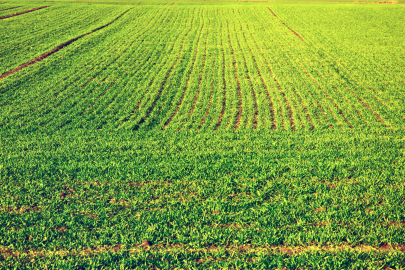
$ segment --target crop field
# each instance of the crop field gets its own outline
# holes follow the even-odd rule
[[[258,2],[180,1],[5,1],[0,2],[0,268],[5,269],[133,269],[405,269],[405,7],[402,2],[306,3],[295,1]]]

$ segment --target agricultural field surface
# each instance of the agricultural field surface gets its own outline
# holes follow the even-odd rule
[[[405,1],[228,1],[28,1],[2,0],[0,4],[0,269],[396,269],[405,269]]]

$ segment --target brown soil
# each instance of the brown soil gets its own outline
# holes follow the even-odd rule
[[[62,233],[70,231],[65,227],[61,227],[61,228],[56,229],[56,231],[61,232]]]
[[[143,240],[141,244],[138,246],[144,247],[146,249],[151,247],[151,243],[149,241],[145,240]]]
[[[0,208],[0,212],[7,212],[11,214],[22,214],[28,212],[39,212],[41,211],[39,207],[35,206],[37,205],[35,204],[32,206],[23,206],[19,208],[15,209],[13,209],[9,207],[4,208]]]
[[[4,257],[21,257],[23,254],[31,257],[56,256],[65,256],[69,255],[78,256],[94,256],[98,254],[103,254],[109,252],[127,251],[131,253],[139,253],[145,250],[162,253],[170,253],[182,251],[189,253],[191,252],[198,253],[209,253],[214,254],[221,250],[236,252],[242,254],[252,254],[256,253],[261,254],[281,253],[291,256],[297,255],[306,252],[333,252],[333,253],[345,251],[346,252],[354,252],[358,251],[366,253],[373,252],[380,252],[385,253],[394,251],[401,252],[405,252],[405,245],[396,244],[382,243],[379,247],[367,246],[364,245],[354,246],[347,244],[336,246],[320,246],[316,245],[300,246],[283,246],[285,245],[273,246],[266,245],[260,246],[253,245],[225,246],[218,247],[213,244],[205,244],[205,248],[192,248],[185,244],[154,244],[144,239],[141,244],[136,244],[132,246],[117,245],[113,246],[97,246],[90,249],[76,250],[71,251],[67,250],[48,251],[40,249],[36,250],[33,248],[28,247],[21,251],[17,251],[7,247],[0,247],[0,255]],[[32,235],[29,240],[32,241]]]
[[[13,14],[0,17],[0,19],[5,19],[7,18],[16,16],[31,12],[41,9],[49,7],[50,6],[40,6],[42,7],[38,7],[30,10],[20,12]]]
[[[405,226],[405,222],[390,222],[386,225],[391,226],[397,226],[395,227],[401,226]]]
[[[325,210],[325,208],[323,207],[318,208],[311,211],[314,213],[324,212]]]

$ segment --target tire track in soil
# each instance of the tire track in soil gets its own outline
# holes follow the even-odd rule
[[[292,131],[296,131],[296,127],[295,122],[293,118],[293,113],[289,100],[288,100],[284,91],[279,81],[277,80],[275,75],[272,69],[271,68],[269,63],[265,57],[264,59],[264,56],[257,44],[256,40],[253,38],[257,47],[258,47],[262,55],[270,74],[277,86],[277,88],[281,95],[287,108],[288,113],[288,117]],[[281,107],[280,106],[281,115],[280,115],[282,120],[283,119],[283,115]],[[282,128],[284,131],[284,125],[282,122]],[[273,129],[273,124],[272,127]]]
[[[340,107],[335,101],[325,90],[318,82],[316,82],[314,78],[311,78],[311,80],[315,82],[324,94],[330,101],[335,108],[337,109],[338,113],[343,119],[346,124],[349,128],[353,128],[353,126],[349,121],[345,115],[343,111]],[[318,75],[325,81],[327,82],[327,79],[321,74],[320,74],[318,70],[315,70]],[[333,87],[336,91],[337,89],[337,87],[333,85]],[[307,62],[308,64],[308,61]],[[340,91],[339,92],[340,94]]]
[[[346,77],[342,74],[340,73],[338,68],[340,67],[338,62],[340,62],[340,65],[347,69],[353,76],[357,76],[363,83],[365,83],[370,90],[379,95],[381,95],[381,92],[377,90],[370,85],[360,76],[343,62],[342,60],[331,57],[330,56],[331,60],[330,60],[322,53],[318,51],[316,53],[323,59],[324,59],[334,68],[336,72],[340,75],[348,82]],[[367,60],[372,62],[386,73],[392,76],[393,74],[382,66],[375,62],[371,59],[367,59]],[[373,96],[374,99],[382,105],[387,108],[389,108],[384,102],[377,97]],[[387,100],[391,105],[392,107],[396,107],[392,102],[391,100]],[[353,77],[347,76],[356,82],[359,82]],[[364,86],[362,87],[365,91],[369,92]],[[378,72],[374,71],[377,75],[381,75]],[[400,79],[401,78],[396,78],[403,82],[405,82],[405,81]]]
[[[2,19],[4,19],[20,15],[32,12],[38,10],[49,7],[50,6],[43,6],[39,7],[32,9],[20,12],[13,14],[0,17],[0,21]]]
[[[292,88],[297,95],[301,104],[302,108],[303,106],[303,111],[305,114],[306,118],[310,125],[310,130],[314,130],[315,128],[315,126],[309,112],[308,108],[303,101],[301,96],[298,92],[293,86]],[[262,57],[265,61],[269,69],[269,65],[270,66],[260,48],[257,44],[256,40],[253,38],[254,42],[255,40],[256,45],[261,53]],[[317,111],[314,111],[315,117],[319,125],[321,123],[319,119],[320,117]],[[293,69],[289,62],[287,60],[286,63],[290,69],[292,72],[293,70]],[[284,45],[278,40],[279,44],[285,49]],[[281,70],[282,70],[280,64],[277,62],[276,62],[280,69]],[[269,30],[270,30],[267,24],[262,18],[263,21],[266,25]],[[261,18],[254,10],[253,8],[254,13],[260,18]],[[292,85],[291,81],[290,83],[289,81],[290,85]],[[311,94],[312,98],[314,97]]]
[[[91,34],[106,27],[110,25],[116,21],[129,11],[131,9],[128,9],[120,15],[110,22],[93,30],[89,32],[72,39],[58,46],[52,50],[47,52],[36,58],[24,64],[1,75],[0,76],[0,80],[6,78],[6,77],[15,73],[25,68],[43,60],[55,53],[61,50],[79,39]]]
[[[205,41],[204,54],[202,66],[201,70],[199,74],[198,82],[198,86],[193,101],[192,106],[189,112],[188,113],[188,117],[184,123],[184,126],[188,121],[188,120],[194,112],[196,105],[201,89],[201,83],[204,69],[206,64],[207,48],[208,38],[209,34],[209,30],[211,26],[211,22],[209,18],[209,16],[207,16],[208,20],[208,27],[206,36]],[[207,108],[208,113],[209,112],[210,102]],[[212,96],[212,92],[211,91],[210,97]],[[197,129],[200,129],[200,125],[199,128]],[[208,99],[211,100],[211,99],[212,98]]]
[[[333,126],[329,121],[327,117],[326,113],[324,109],[317,98],[316,99],[310,91],[308,91],[312,98],[316,103],[324,119],[328,124],[328,128],[333,129]],[[290,56],[300,67],[302,70],[301,65],[293,55],[292,55],[291,51],[286,48],[282,42],[278,39],[277,38],[278,43],[287,51]],[[269,8],[268,8],[272,13],[274,15],[278,18],[278,16]],[[290,67],[291,68],[290,64],[288,64]],[[267,23],[266,25],[268,26]]]
[[[296,61],[297,63],[307,76],[308,77],[315,83],[322,92],[329,100],[337,110],[339,115],[343,118],[344,122],[350,127],[348,128],[353,128],[353,127],[346,117],[343,111],[340,107],[335,101],[325,90],[309,73],[298,61]],[[314,68],[316,72],[323,80],[327,82],[326,78],[322,76],[318,70]],[[320,65],[325,69],[326,69],[319,60],[320,59],[315,58]],[[307,59],[303,56],[307,63],[311,66],[311,65]],[[336,117],[332,111],[330,110],[334,118],[336,119]],[[269,10],[277,17],[272,10]],[[300,52],[298,53],[302,55]],[[330,74],[329,70],[328,71]]]
[[[108,88],[103,94],[104,96],[108,90],[119,80],[119,78],[135,65],[139,59],[143,56],[145,55],[141,54],[149,47],[147,46],[146,46],[136,59],[125,71],[121,73],[118,77]],[[155,21],[151,27],[147,29],[139,35],[137,35],[138,38],[142,36],[147,32],[153,29],[156,24],[160,19],[167,9],[166,7],[165,9],[163,9],[161,14],[157,17]],[[133,74],[134,77],[138,72],[140,70],[146,65],[151,57],[149,55],[142,65],[137,66]],[[174,16],[170,16],[165,16],[170,18],[166,23],[166,27]],[[145,27],[145,28],[149,26],[150,22],[155,18],[150,19]],[[128,48],[131,47],[133,43],[137,41],[137,39],[135,39],[129,46]],[[128,99],[132,98],[133,92],[131,92],[130,97],[129,95]],[[103,81],[105,81],[110,75],[110,74],[104,78]],[[139,45],[139,46],[144,43],[144,38]],[[123,122],[126,122],[130,119],[124,119]],[[101,124],[99,129],[106,124]],[[105,106],[106,107],[107,107],[111,105],[111,103]],[[112,100],[112,101],[115,99],[117,95],[115,95],[115,96]],[[105,116],[111,114],[110,112],[109,114],[103,115]],[[152,41],[152,40],[148,43],[149,45]],[[154,81],[152,80],[151,84]],[[126,82],[125,87],[127,84]],[[100,96],[99,99],[101,98]]]
[[[310,94],[317,104],[319,109],[320,109],[321,113],[322,114],[325,121],[329,123],[328,126],[331,129],[335,128],[334,127],[329,121],[324,108],[322,106],[319,101],[316,97],[315,98],[311,92]],[[291,54],[289,50],[288,51],[290,55],[295,61],[304,73],[309,77],[310,77],[307,70],[303,67],[299,61]],[[329,106],[327,107],[332,114],[332,116],[336,121],[336,117],[332,111],[329,107]]]
[[[141,125],[149,118],[152,111],[155,107],[161,96],[167,81],[178,61],[180,57],[184,43],[184,41],[192,29],[193,28],[194,18],[194,13],[195,9],[194,8],[191,22],[191,26],[187,33],[185,35],[181,42],[181,43],[178,54],[176,59],[170,68],[167,72],[158,92],[157,96],[156,96],[151,105],[148,109],[145,116],[143,116],[140,120],[132,129],[133,130],[138,130],[140,126]],[[139,107],[142,102],[142,98],[137,104],[136,108],[137,106],[139,109]],[[174,49],[174,45],[173,43],[173,47]]]
[[[314,82],[322,92],[337,110],[339,115],[343,118],[344,122],[350,127],[348,128],[353,128],[353,127],[348,120],[340,107],[335,101],[325,90],[310,74],[301,64],[297,62],[301,68],[310,80]],[[314,68],[315,71],[323,80],[327,82],[327,79],[320,74],[318,70]],[[335,114],[334,114],[331,109],[330,112],[331,112],[333,117],[337,120]],[[306,61],[309,65],[309,61],[307,60]]]
[[[218,121],[215,126],[214,129],[214,130],[218,130],[222,122],[226,107],[226,100],[227,102],[226,95],[226,88],[225,69],[225,52],[223,48],[223,33],[221,30],[221,42],[222,58],[223,62],[222,67],[222,71],[223,89],[223,95],[222,106],[221,111],[219,115]],[[222,29],[222,22],[221,20],[221,25],[220,29]]]
[[[204,12],[202,12],[202,25],[200,29],[200,31],[197,38],[195,54],[194,55],[190,69],[187,74],[187,80],[182,92],[180,99],[176,106],[175,110],[170,116],[164,124],[162,128],[162,130],[166,129],[166,127],[170,124],[174,117],[178,112],[179,111],[185,95],[188,88],[191,75],[193,71],[198,53],[199,43],[202,31],[205,23],[204,22]],[[201,69],[200,76],[202,72],[202,70]]]
[[[363,99],[360,97],[352,90],[346,85],[344,83],[344,85],[348,91],[352,93],[363,105],[364,106],[374,115],[377,121],[385,125],[387,128],[392,129],[393,129],[393,127],[384,121],[380,115]]]
[[[334,85],[331,87],[333,87],[341,98],[351,107],[356,113],[359,120],[363,122],[363,124],[364,124],[370,128],[372,127],[364,120],[362,115],[356,108],[352,103],[347,100],[339,89]],[[324,70],[326,70],[331,76],[335,77],[338,81],[344,85],[344,84],[340,79],[340,78],[331,72],[329,68],[325,67],[319,59],[318,59],[312,54],[314,57]],[[327,79],[320,74],[318,70],[316,70],[316,71],[321,78],[325,81],[327,81]],[[347,118],[343,115],[344,120],[348,125],[349,123],[349,122]],[[324,57],[318,53],[321,57],[322,58],[326,60],[330,65],[333,65]],[[355,119],[355,117],[353,117],[353,115],[348,112],[346,113],[350,114],[351,119]],[[350,124],[349,128],[353,128],[354,127]],[[339,113],[343,110],[338,109]],[[309,63],[308,60],[307,63]]]
[[[83,89],[98,76],[102,72],[110,66],[114,64],[118,59],[122,57],[122,53],[113,60],[113,61],[107,64],[107,66],[99,71],[94,75],[86,82],[76,91],[72,93],[57,103],[53,108],[57,108],[61,106],[65,101],[69,100],[72,96],[76,94],[81,90]],[[79,79],[77,79],[71,83],[60,92],[56,93],[53,97],[53,99],[57,98],[58,96],[72,85]],[[40,124],[43,127],[52,122],[52,120],[49,120]],[[47,115],[53,111],[49,111],[49,112],[44,115]],[[62,127],[68,123],[66,123],[60,126],[61,127]],[[114,53],[118,50],[116,49],[112,52]],[[109,75],[102,79],[105,80]],[[76,103],[70,107],[71,109]],[[45,104],[44,102],[41,106]],[[69,110],[68,108],[66,112]],[[122,16],[123,14],[119,15]],[[71,121],[70,119],[69,124]]]
[[[74,93],[70,95],[61,102],[58,103],[55,107],[55,108],[58,107],[65,101],[71,97],[86,86],[92,81],[94,80],[94,78],[98,76],[101,72],[105,70],[106,69],[103,69],[97,73],[89,80],[83,85],[82,86],[79,90]],[[46,101],[41,104],[41,107],[51,99],[53,99],[57,98],[57,96],[63,92],[80,79],[79,77],[78,79],[77,79],[71,83],[61,91],[57,93]],[[106,68],[107,68],[117,61],[118,59],[122,57],[122,54],[121,53],[118,57],[113,60],[113,62],[109,63]],[[141,36],[153,28],[153,26],[150,28],[145,30],[142,34],[138,35],[138,37]],[[153,17],[147,24],[145,28],[146,28],[153,19]],[[163,13],[157,18],[156,22],[160,17],[161,17]],[[112,52],[114,53],[118,50],[116,49]],[[38,110],[38,106],[37,108],[31,112]],[[131,43],[131,45],[136,41],[136,40]],[[104,81],[108,76],[103,79]]]
[[[333,68],[340,76],[342,78],[349,84],[354,85],[348,80],[350,79],[357,83],[359,82],[354,77],[348,76],[347,77],[338,70],[339,65],[337,61],[333,60],[332,59],[333,63],[328,59],[320,53],[318,52],[319,56],[327,61],[329,65],[333,67]],[[362,82],[366,84],[368,88],[373,92],[378,95],[381,95],[381,92],[380,92],[375,89],[370,85],[362,78],[345,64],[343,61],[339,60],[342,66],[348,70],[353,76],[357,76]],[[387,108],[389,108],[389,106],[376,96],[372,95],[373,99],[377,101],[378,103]],[[396,107],[392,102],[391,100],[388,100],[392,107]],[[370,91],[368,90],[363,86],[362,87],[365,91],[370,93]],[[320,61],[318,60],[322,67],[324,68],[324,67]],[[328,74],[332,74],[329,69],[328,70]],[[333,76],[337,77],[340,81],[336,74]]]
[[[17,7],[12,7],[4,9],[1,9],[0,12],[3,11],[14,9],[21,7],[22,6],[15,6]]]
[[[347,77],[338,70],[339,65],[337,61],[332,58],[332,60],[329,60],[326,56],[319,52],[317,52],[320,57],[324,59],[328,62],[330,66],[332,66],[336,73],[340,75],[346,82],[356,88],[351,82],[350,83],[348,77],[349,78],[356,82],[358,82],[357,80],[350,76]],[[359,77],[361,81],[365,83],[369,88],[370,90],[376,94],[381,94],[381,93],[365,82],[365,80],[358,75],[352,70],[342,61],[338,59],[341,65],[345,67],[353,76],[355,76]],[[384,121],[373,109],[372,112],[378,121],[385,124],[388,128],[392,129],[392,126],[384,122]],[[380,104],[387,108],[390,108],[383,101],[376,96],[372,95],[372,98],[378,102]],[[344,84],[339,77],[335,74],[333,74],[333,76],[339,80],[345,87],[347,89],[350,91],[347,85]],[[356,109],[355,108],[356,113],[360,118],[361,120],[361,113]],[[392,105],[390,106],[397,107],[391,102],[393,101],[388,100],[388,102]],[[370,92],[363,85],[362,87],[366,92]],[[324,68],[325,68],[321,62],[317,59],[318,63]],[[363,120],[367,126],[370,126],[364,119]],[[328,73],[332,75],[331,71],[327,69]],[[364,105],[363,101],[361,103]],[[388,71],[385,72],[389,73],[391,75]],[[330,62],[332,61],[333,63]]]
[[[253,117],[252,129],[257,129],[258,121],[258,117],[259,113],[258,109],[256,92],[255,91],[252,83],[250,75],[249,77],[249,72],[246,61],[245,53],[244,53],[240,44],[237,32],[235,22],[234,25],[234,29],[237,43],[241,51],[242,56],[244,61],[244,65],[246,73],[247,78],[249,81],[251,89],[253,101],[253,110],[254,108]],[[250,51],[250,47],[249,47],[244,34],[240,20],[238,19],[240,26],[241,33],[242,33],[247,45]],[[246,120],[245,127],[246,129],[248,121],[247,122]],[[234,9],[233,11],[234,15],[236,16]],[[253,55],[251,52],[251,56],[253,57]]]
[[[318,55],[322,58],[326,60],[335,70],[347,83],[351,84],[346,76],[345,76],[339,72],[339,68],[338,70],[339,65],[337,61],[332,58],[332,60],[327,59],[325,55],[322,54],[324,53],[317,52]],[[368,88],[376,94],[382,94],[371,86],[362,78],[355,72],[351,69],[342,61],[338,59],[341,65],[345,67],[353,76],[357,76],[364,83],[368,86]],[[387,108],[389,108],[384,102],[374,95],[373,97],[376,101],[382,105]],[[396,107],[389,99],[388,102],[392,105],[390,106]],[[348,76],[351,79],[356,82],[358,82],[355,78]],[[321,62],[317,59],[318,63],[320,63],[323,68],[325,68],[324,67]],[[362,88],[367,92],[370,92],[363,86]],[[277,17],[278,17],[271,9],[270,11]],[[388,72],[390,71],[384,70],[391,75],[393,75]],[[331,74],[330,70],[327,72]],[[333,63],[330,62],[332,61]]]
[[[361,98],[344,83],[337,75],[332,73],[329,69],[324,67],[322,63],[318,60],[318,62],[322,67],[326,69],[328,73],[335,77],[341,84],[359,100],[363,105],[364,106],[369,109],[371,113],[375,116],[377,121],[383,124],[387,127],[391,129],[392,129],[392,126],[391,126],[385,122],[377,112],[366,102]],[[348,79],[339,72],[338,72],[345,81],[350,84],[354,87],[356,88],[355,86],[348,81]],[[357,109],[355,109],[356,112],[358,116],[362,116],[361,115]],[[370,127],[370,125],[363,119],[362,119],[365,124]],[[388,106],[381,102],[379,103],[383,105],[386,107]],[[364,87],[362,88],[367,92],[369,92]],[[323,59],[326,59],[329,64],[332,64],[325,58]],[[378,99],[379,98],[372,96],[376,99]],[[333,64],[331,66],[335,67]],[[335,86],[333,87],[337,90]],[[317,72],[319,75],[318,71]]]
[[[237,88],[238,104],[237,102],[238,108],[238,112],[235,118],[235,124],[234,129],[237,130],[239,129],[241,119],[243,111],[242,102],[242,97],[240,84],[239,79],[237,73],[237,66],[235,53],[233,48],[230,36],[229,23],[228,19],[225,17],[227,22],[228,38],[232,54],[233,58],[233,62],[232,62],[234,69],[234,76],[237,84]]]
[[[217,246],[207,243],[201,248],[196,248],[184,243],[154,244],[148,241],[144,240],[140,243],[125,247],[120,244],[114,246],[112,245],[95,246],[91,249],[87,247],[80,250],[70,250],[64,249],[52,250],[36,249],[32,248],[21,251],[8,247],[0,246],[0,255],[4,258],[19,258],[28,256],[32,258],[54,256],[85,256],[93,257],[104,254],[122,252],[127,252],[131,254],[144,252],[146,251],[159,254],[176,254],[180,252],[188,253],[192,252],[206,254],[204,255],[215,254],[220,248],[228,252],[240,255],[247,254],[284,254],[289,256],[293,256],[309,252],[323,253],[326,252],[333,253],[348,252],[367,254],[371,252],[382,254],[386,254],[394,252],[405,253],[405,245],[394,243],[379,243],[375,246],[365,245],[349,245],[347,242],[337,246],[329,245],[322,245],[322,246],[310,244],[305,246],[269,245],[252,244],[240,245]],[[199,258],[194,261],[200,265],[204,259],[212,261],[212,256]],[[238,225],[229,226],[234,230],[240,230]]]
[[[299,34],[294,30],[290,27],[280,18],[279,17],[272,9],[269,8],[271,7],[267,7],[274,16],[278,19],[292,32],[305,43],[307,42],[302,38],[303,37]]]

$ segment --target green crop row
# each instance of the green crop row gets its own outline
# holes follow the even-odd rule
[[[119,11],[129,11],[107,27],[81,38],[44,61],[8,77],[2,81],[0,100],[4,108],[2,116],[2,127],[26,130],[41,129],[70,129],[76,127],[116,129],[165,129],[178,130],[186,126],[190,129],[226,130],[239,129],[304,130],[331,128],[345,129],[352,128],[400,128],[404,121],[402,107],[401,92],[369,85],[364,74],[322,47],[329,45],[328,40],[313,42],[310,30],[295,31],[277,9],[263,6],[243,8],[239,6],[225,6],[220,9],[214,6],[120,6]],[[54,37],[48,34],[81,25],[74,34],[79,35],[84,27],[89,31],[101,19],[91,13],[107,9],[117,15],[117,11],[110,5],[99,7],[93,4],[89,11],[81,5],[69,11],[70,6],[57,6],[48,10],[49,15],[69,23],[53,29],[49,27],[50,20],[38,21],[39,32],[23,33],[19,42],[23,46],[36,38]],[[22,15],[29,21],[43,14]],[[10,33],[16,36],[20,26],[15,26]],[[51,45],[47,45],[35,51],[39,54]],[[33,55],[15,58],[17,62]],[[80,24],[80,20],[90,21],[88,25]],[[5,42],[7,48],[13,48],[13,44]],[[87,20],[88,16],[92,17],[94,22]],[[104,23],[112,18],[103,18]],[[12,54],[7,49],[3,54]],[[81,19],[70,18],[69,14]]]

